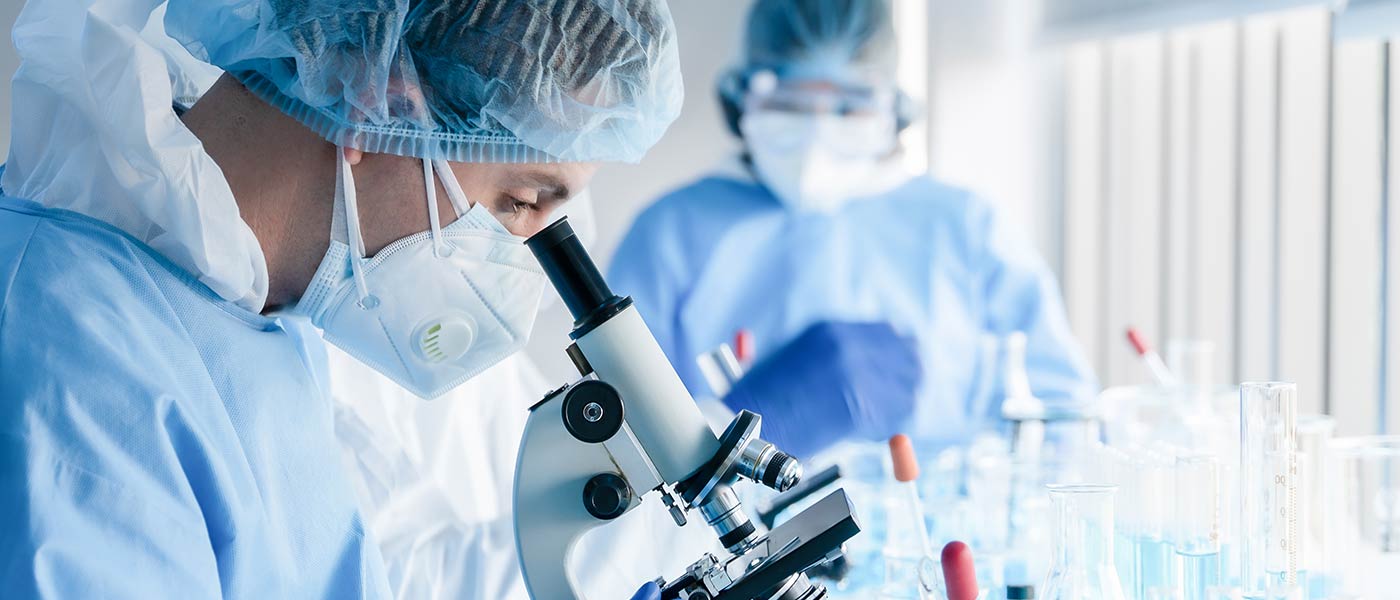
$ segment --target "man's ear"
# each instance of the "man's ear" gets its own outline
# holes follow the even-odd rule
[[[346,147],[343,150],[345,157],[348,163],[353,166],[358,165],[362,158],[363,158],[364,152],[360,150]]]

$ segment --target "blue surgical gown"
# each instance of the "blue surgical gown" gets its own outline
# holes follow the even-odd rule
[[[325,357],[315,332],[302,321],[263,317],[230,304],[139,242],[106,225],[76,214],[0,196],[0,439],[0,595],[9,598],[350,598],[390,596],[379,552],[368,536],[341,468],[330,403],[323,391]]]
[[[740,329],[752,332],[759,359],[782,346],[813,323],[825,320],[890,322],[897,331],[916,337],[924,373],[916,413],[907,429],[930,441],[952,443],[998,423],[1002,383],[1000,338],[1018,330],[1028,335],[1026,367],[1033,390],[1051,408],[1076,409],[1093,400],[1098,385],[1070,330],[1054,276],[1024,238],[1005,225],[989,206],[969,193],[923,177],[912,178],[888,192],[848,202],[834,213],[788,211],[764,188],[748,180],[713,175],[668,194],[646,209],[636,220],[611,262],[609,278],[614,289],[631,297],[693,395],[709,395],[695,358],[732,339]]]

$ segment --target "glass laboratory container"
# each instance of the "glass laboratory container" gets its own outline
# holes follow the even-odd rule
[[[1209,392],[1215,384],[1214,372],[1215,354],[1215,346],[1211,341],[1197,340],[1177,340],[1168,340],[1166,364],[1181,386]]]
[[[1218,401],[1224,388],[1216,386],[1214,370],[1216,356],[1214,343],[1198,340],[1171,340],[1167,346],[1167,364],[1177,378],[1178,386],[1173,392],[1178,396],[1170,404],[1175,408],[1177,424],[1180,430],[1164,440],[1181,446],[1199,449],[1203,452],[1216,453],[1224,451],[1222,440],[1225,436],[1236,436],[1238,431],[1227,430],[1225,421],[1220,418],[1220,406]],[[1228,405],[1231,410],[1238,399],[1231,394]]]
[[[1135,480],[1136,495],[1134,511],[1136,515],[1134,536],[1137,586],[1133,593],[1135,598],[1152,599],[1174,597],[1177,578],[1175,555],[1168,525],[1172,506],[1171,502],[1175,459],[1155,449],[1141,449],[1134,460],[1132,476]]]
[[[1219,459],[1210,455],[1178,457],[1175,472],[1175,512],[1173,522],[1176,555],[1180,566],[1180,588],[1182,600],[1204,600],[1217,597],[1221,574],[1221,535],[1220,528],[1221,468]]]
[[[852,570],[829,591],[835,596],[868,598],[883,583],[883,541],[886,536],[887,513],[884,499],[889,495],[891,480],[889,476],[888,451],[884,443],[848,441],[836,445],[824,453],[823,459],[841,467],[841,487],[847,491],[862,526],[862,532],[846,543],[846,558]]]
[[[1055,516],[1054,552],[1052,566],[1044,584],[1040,587],[1042,598],[1050,600],[1124,600],[1125,596],[1114,563],[1114,497],[1117,486],[1100,484],[1048,485]]]
[[[1233,450],[1238,442],[1238,428],[1233,423],[1239,400],[1238,389],[1232,386],[1214,386],[1208,389],[1141,385],[1108,388],[1099,395],[1098,404],[1103,413],[1103,424],[1106,444],[1122,448],[1128,448],[1162,442],[1222,455]]]
[[[1240,413],[1241,417],[1240,506],[1241,585],[1243,598],[1254,600],[1294,599],[1301,596],[1298,578],[1299,556],[1297,490],[1298,471],[1296,445],[1297,403],[1295,384],[1277,382],[1243,383],[1240,389]]]
[[[1025,361],[1027,338],[1023,332],[1013,332],[1003,338],[1001,375],[1003,394],[1001,405],[1002,418],[1010,423],[1010,451],[1013,458],[1024,463],[1032,463],[1040,459],[1045,436],[1046,407],[1042,400],[1033,395],[1026,370]]]
[[[1337,558],[1341,577],[1331,599],[1400,600],[1400,533],[1400,436],[1337,438],[1330,446],[1332,452],[1329,462],[1328,487],[1336,504],[1328,513],[1329,556]]]
[[[921,600],[939,600],[943,597],[941,575],[938,560],[934,554],[926,524],[917,482],[920,470],[912,443],[907,436],[900,434],[891,438],[889,442],[895,480],[886,499],[887,528],[883,554],[885,576],[879,598]]]
[[[1121,584],[1126,592],[1130,591],[1135,594],[1140,582],[1137,573],[1136,532],[1142,529],[1139,515],[1141,504],[1137,499],[1140,492],[1132,455],[1118,448],[1106,447],[1102,459],[1106,476],[1103,480],[1115,483],[1118,487],[1115,497],[1119,509],[1115,511],[1115,530],[1114,561]]]
[[[1306,414],[1298,416],[1296,444],[1299,469],[1297,481],[1298,493],[1298,532],[1300,547],[1298,580],[1309,598],[1324,599],[1331,596],[1336,583],[1336,574],[1328,563],[1328,551],[1326,531],[1326,516],[1332,508],[1325,480],[1328,468],[1329,446],[1336,428],[1335,420],[1324,415]]]

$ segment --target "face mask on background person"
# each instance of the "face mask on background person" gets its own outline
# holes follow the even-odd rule
[[[756,176],[784,205],[793,210],[827,212],[838,209],[848,200],[862,196],[881,163],[895,149],[896,125],[893,114],[869,114],[845,115],[765,109],[745,111],[739,123]]]
[[[372,257],[365,256],[350,165],[339,150],[332,241],[311,283],[295,309],[323,330],[325,339],[420,397],[431,400],[521,349],[530,335],[544,286],[543,273],[519,236],[512,235],[482,204],[470,205],[446,162],[423,160],[431,230],[395,241]],[[445,227],[440,227],[434,181],[434,170],[444,175],[439,177],[459,218]]]

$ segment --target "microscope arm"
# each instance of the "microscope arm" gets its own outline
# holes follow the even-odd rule
[[[588,442],[577,439],[565,424],[564,412],[578,402],[608,404],[610,386],[594,380],[585,380],[554,392],[531,410],[517,460],[514,500],[515,528],[519,559],[531,598],[582,598],[576,579],[568,569],[569,557],[579,540],[589,531],[605,524],[638,506],[643,495],[663,485],[661,479],[624,421],[605,442]]]

